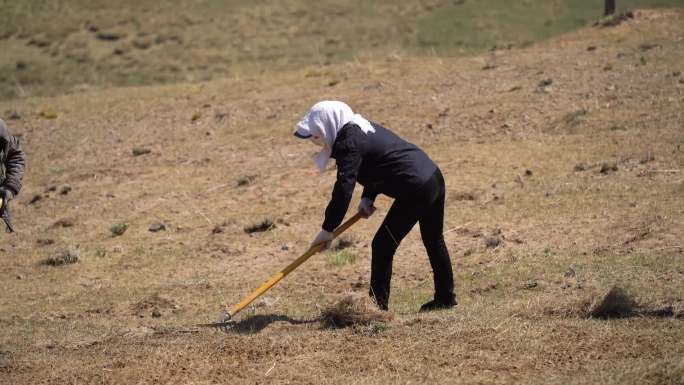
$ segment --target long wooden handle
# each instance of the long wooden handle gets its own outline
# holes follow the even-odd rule
[[[275,274],[267,281],[238,303],[230,308],[227,314],[229,318],[231,318],[246,307],[257,298],[268,290],[303,263],[313,255],[321,251],[324,247],[324,243],[320,243],[310,247],[307,251],[282,270]],[[334,237],[337,237],[359,220],[362,217],[360,213],[357,213],[333,231]]]

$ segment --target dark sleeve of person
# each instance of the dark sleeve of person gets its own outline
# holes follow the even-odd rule
[[[5,163],[6,171],[6,178],[2,185],[2,186],[12,191],[15,196],[20,192],[25,169],[25,154],[21,148],[18,140],[14,137],[10,135],[9,140],[8,152]]]
[[[322,228],[327,231],[331,232],[340,225],[348,209],[353,193],[362,159],[361,153],[353,140],[349,139],[343,143],[336,149],[337,175],[337,179],[332,192],[332,197],[325,211],[325,219]]]

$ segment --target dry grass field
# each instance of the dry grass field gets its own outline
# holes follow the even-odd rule
[[[396,384],[444,383],[607,384],[684,384],[684,48],[684,9],[637,10],[632,18],[610,28],[591,27],[522,48],[502,49],[464,58],[418,57],[400,53],[252,75],[231,75],[209,82],[84,90],[53,96],[0,100],[0,112],[22,143],[29,160],[24,189],[13,205],[17,234],[3,234],[0,253],[0,384]],[[445,236],[453,261],[459,306],[453,310],[418,315],[418,307],[432,295],[432,277],[417,229],[408,235],[395,257],[390,319],[338,329],[328,327],[321,315],[344,296],[367,292],[371,239],[391,201],[380,196],[378,213],[348,230],[343,250],[315,256],[238,316],[237,325],[229,332],[193,326],[210,321],[304,251],[319,228],[335,175],[331,171],[319,177],[311,163],[315,148],[290,136],[293,126],[310,105],[320,99],[339,99],[422,147],[441,166],[447,185]],[[614,286],[622,296],[608,298],[620,317],[612,317],[599,303]],[[267,231],[248,233],[245,229],[268,220],[273,224]]]

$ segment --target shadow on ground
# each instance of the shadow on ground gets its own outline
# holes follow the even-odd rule
[[[248,334],[255,334],[260,332],[275,322],[285,322],[294,325],[311,324],[319,321],[316,319],[308,319],[302,320],[294,319],[288,316],[273,314],[267,315],[257,315],[251,316],[238,322],[232,323],[231,326],[223,328],[223,331],[227,333]]]

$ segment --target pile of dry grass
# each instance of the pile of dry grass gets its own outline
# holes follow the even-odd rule
[[[615,286],[614,286],[598,301],[594,302],[587,315],[593,318],[600,318],[604,319],[629,317],[637,312],[637,303],[625,289]]]
[[[632,317],[647,317],[684,319],[684,302],[659,301],[655,304],[649,304],[637,301],[631,293],[625,289],[617,286],[612,286],[608,290],[600,291],[595,290],[579,295],[570,295],[562,299],[560,303],[544,306],[541,314],[533,312],[514,312],[518,316],[555,316],[563,318],[583,318],[610,319]]]
[[[617,286],[613,286],[606,291],[601,292],[593,290],[589,293],[572,298],[567,298],[558,304],[545,308],[543,313],[546,315],[559,316],[563,318],[595,318],[604,319],[630,317],[640,313],[639,306],[627,290]]]
[[[367,296],[355,294],[348,294],[322,311],[320,319],[324,327],[329,328],[340,328],[360,326],[367,326],[376,323],[388,322],[392,319],[392,315],[388,312],[380,310]]]

